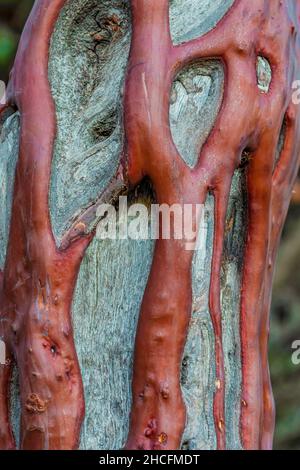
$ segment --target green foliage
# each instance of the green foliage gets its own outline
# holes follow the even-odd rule
[[[300,255],[300,206],[295,205],[291,207],[285,227],[277,264],[277,269],[274,286],[273,305],[271,319],[270,360],[273,388],[277,412],[275,443],[275,448],[282,449],[300,449],[300,408],[299,404],[300,390],[300,365],[292,364],[292,343],[296,340],[300,340],[300,273],[299,269]]]
[[[5,27],[0,27],[0,67],[4,69],[8,67],[15,52],[16,47],[17,43],[17,37],[12,31]]]
[[[0,0],[0,79],[6,81],[11,67],[16,50],[20,34],[33,3],[33,0]]]

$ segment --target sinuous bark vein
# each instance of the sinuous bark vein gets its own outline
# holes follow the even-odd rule
[[[49,41],[65,0],[37,0],[24,30],[9,84],[7,106],[18,108],[21,117],[20,148],[16,172],[9,240],[5,265],[1,280],[1,313],[0,333],[8,347],[8,363],[0,368],[0,448],[9,449],[15,446],[9,420],[9,384],[13,359],[17,362],[20,375],[21,403],[21,447],[25,449],[65,449],[77,447],[84,410],[83,388],[74,344],[70,309],[79,268],[87,247],[94,235],[89,226],[99,202],[108,200],[120,191],[136,187],[146,176],[150,180],[159,203],[204,203],[210,193],[215,198],[214,240],[209,298],[209,307],[214,331],[216,372],[213,410],[218,449],[226,449],[225,381],[220,284],[227,207],[233,175],[238,168],[245,167],[248,203],[247,232],[242,278],[240,320],[242,375],[240,430],[242,444],[245,449],[271,449],[274,424],[274,408],[268,368],[267,349],[270,300],[274,262],[281,231],[299,164],[299,111],[292,101],[292,83],[299,73],[299,3],[292,0],[236,0],[227,13],[212,30],[201,37],[178,45],[172,43],[169,25],[169,1],[132,0],[132,40],[125,84],[124,107],[124,123],[126,142],[118,171],[97,202],[80,215],[62,238],[61,246],[57,247],[52,231],[48,198],[53,148],[56,132],[56,113],[48,79]],[[192,307],[192,286],[191,273],[193,253],[186,250],[184,241],[159,239],[156,243],[152,265],[142,304],[136,338],[131,421],[126,447],[130,449],[175,449],[180,447],[187,419],[180,386],[180,368]],[[213,128],[202,148],[196,165],[191,169],[179,153],[173,140],[169,120],[170,96],[174,80],[183,67],[201,59],[217,59],[223,62],[225,73],[225,85],[222,105]],[[263,89],[259,86],[256,68],[258,57],[264,57],[270,65],[272,79],[269,87]],[[285,139],[278,159],[278,148],[283,122],[285,122]]]

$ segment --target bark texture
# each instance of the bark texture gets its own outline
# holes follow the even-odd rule
[[[184,448],[189,449],[269,449],[272,445],[274,411],[267,356],[270,295],[276,250],[299,164],[299,110],[292,102],[292,82],[299,77],[299,3],[292,0],[215,1],[121,0],[92,1],[37,0],[24,31],[8,89],[8,104],[2,111],[2,125],[0,171],[2,188],[0,232],[2,273],[0,334],[8,348],[7,364],[0,367],[0,447],[7,449],[16,446],[10,423],[9,386],[15,361],[19,370],[21,427],[19,447],[26,449],[52,449],[77,448],[105,448],[164,449]],[[205,215],[199,227],[201,249],[194,253],[186,250],[184,241],[159,239],[156,243],[136,241],[100,241],[94,238],[97,205],[127,191],[132,202],[205,203]],[[18,414],[16,385],[13,386],[13,419],[16,435]],[[84,405],[82,374],[85,393],[86,415],[80,439]],[[135,336],[133,375],[131,371]]]

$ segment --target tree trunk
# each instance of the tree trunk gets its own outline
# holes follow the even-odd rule
[[[267,355],[271,286],[277,248],[299,163],[300,128],[298,106],[292,102],[293,83],[299,76],[299,3],[292,0],[214,0],[102,0],[37,0],[23,33],[7,92],[7,105],[2,107],[0,229],[1,303],[0,336],[6,344],[7,362],[0,366],[0,448],[49,449],[161,449],[271,449],[274,424],[274,410]],[[199,248],[193,252],[186,249],[185,240],[101,240],[95,236],[98,206],[126,194],[132,203],[204,204],[205,210],[199,226]]]

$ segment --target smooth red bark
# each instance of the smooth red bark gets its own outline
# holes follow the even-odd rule
[[[145,0],[133,0],[133,37],[126,85],[125,108],[125,123],[128,146],[128,172],[130,181],[135,184],[146,175],[151,179],[159,203],[203,203],[209,190],[215,197],[215,230],[210,292],[210,309],[215,335],[216,375],[216,388],[214,400],[214,414],[218,449],[226,449],[226,419],[224,409],[225,383],[220,300],[220,273],[224,236],[225,218],[232,176],[241,163],[241,154],[246,148],[251,150],[251,158],[247,170],[248,206],[248,224],[241,298],[242,388],[240,429],[244,449],[271,448],[274,427],[274,411],[267,359],[268,328],[272,273],[277,246],[299,162],[299,108],[292,103],[292,84],[299,71],[299,4],[291,1],[237,0],[225,16],[213,30],[199,39],[174,47],[170,37],[168,15],[168,1],[152,2]],[[185,252],[184,245],[174,241],[164,242],[160,240],[156,246],[152,268],[142,307],[136,343],[133,389],[133,406],[128,448],[179,448],[185,421],[184,407],[178,407],[182,400],[180,389],[180,365],[191,307],[191,257]],[[173,142],[169,126],[169,98],[172,82],[177,72],[196,59],[213,57],[222,59],[225,70],[225,89],[222,107],[214,127],[200,154],[196,168],[192,170],[185,165]],[[268,93],[262,93],[257,84],[256,62],[259,55],[268,60],[272,70],[272,82]],[[278,163],[275,162],[280,132],[286,115],[287,131],[284,147]],[[160,392],[166,386],[170,395],[165,399]]]
[[[48,194],[53,146],[56,130],[55,110],[48,80],[48,56],[50,37],[60,10],[66,1],[58,0],[43,0],[36,3],[23,33],[8,89],[10,104],[17,107],[21,115],[20,152],[16,170],[12,212],[7,256],[3,276],[3,287],[1,295],[1,332],[18,365],[21,397],[21,435],[20,444],[22,449],[68,449],[78,447],[79,432],[84,412],[83,388],[73,338],[70,310],[77,273],[89,238],[82,238],[65,251],[61,251],[56,247],[51,227],[48,203]],[[1,418],[1,429],[0,448],[13,448],[14,444],[10,427],[7,407],[5,404]],[[6,401],[11,367],[5,366],[0,372],[2,406]]]

